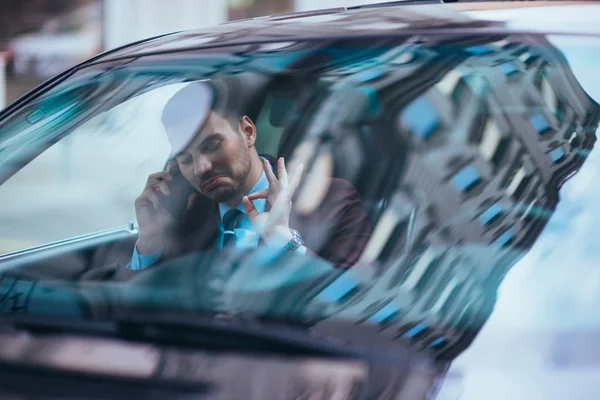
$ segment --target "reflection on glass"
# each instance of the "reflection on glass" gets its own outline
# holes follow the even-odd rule
[[[443,366],[468,347],[493,311],[498,287],[510,269],[531,249],[560,204],[559,189],[580,170],[595,143],[600,108],[575,81],[563,54],[543,39],[520,35],[438,43],[432,39],[408,46],[400,37],[383,44],[354,41],[295,43],[292,49],[271,47],[237,54],[190,55],[189,70],[159,62],[161,67],[131,65],[98,77],[70,83],[71,92],[81,85],[106,87],[75,108],[67,98],[63,109],[54,110],[44,97],[0,126],[0,167],[8,169],[26,165],[0,187],[13,192],[29,169],[39,171],[55,149],[70,144],[68,170],[87,162],[112,166],[100,190],[99,205],[123,207],[122,224],[128,224],[135,209],[136,231],[46,258],[9,254],[0,259],[16,273],[22,268],[34,276],[60,264],[54,256],[66,257],[73,267],[72,277],[106,282],[76,286],[104,317],[123,310],[164,310],[236,320],[247,318],[287,325],[304,334],[396,356],[407,349],[419,352]],[[105,158],[83,150],[110,146]],[[57,221],[41,224],[52,233],[59,232]],[[105,221],[118,214],[107,207],[100,218]],[[49,241],[41,230],[33,242],[44,245]],[[83,232],[89,229],[84,218],[73,223]],[[25,213],[18,213],[24,226],[34,226]],[[39,110],[46,110],[39,120],[24,122]],[[79,171],[76,182],[93,175]],[[97,213],[86,208],[83,217]]]

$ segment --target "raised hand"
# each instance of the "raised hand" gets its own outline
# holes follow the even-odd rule
[[[245,211],[258,234],[268,243],[287,242],[293,237],[289,227],[289,218],[292,204],[291,200],[300,182],[303,170],[302,163],[298,166],[291,179],[288,179],[288,175],[283,157],[277,161],[277,176],[274,174],[268,161],[265,161],[263,165],[267,179],[269,183],[269,189],[256,192],[244,197],[243,202]],[[271,206],[270,212],[258,213],[252,201],[263,197]]]
[[[167,184],[173,177],[168,173],[172,164],[168,164],[166,171],[158,172],[150,175],[147,180],[146,185],[142,193],[135,201],[135,208],[139,231],[138,239],[136,243],[137,250],[141,254],[150,254],[161,249],[164,244],[164,236],[166,228],[174,222],[174,218],[159,200],[157,193],[162,193],[166,196],[170,196],[171,193]]]

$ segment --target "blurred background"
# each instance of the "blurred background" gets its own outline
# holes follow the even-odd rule
[[[170,0],[168,8],[163,0],[1,0],[0,5],[0,108],[13,101],[46,79],[98,53],[137,40],[175,31],[207,27],[228,21],[275,14],[369,3],[357,0]]]

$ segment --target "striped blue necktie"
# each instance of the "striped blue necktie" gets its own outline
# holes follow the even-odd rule
[[[224,234],[223,241],[223,248],[235,245],[235,241],[236,237],[235,230],[238,226],[242,218],[245,214],[241,211],[237,209],[232,209],[227,211],[223,217]]]

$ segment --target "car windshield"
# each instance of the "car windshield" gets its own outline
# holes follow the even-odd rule
[[[510,270],[521,270],[541,286],[559,285],[558,294],[541,307],[550,315],[535,321],[541,326],[553,320],[553,329],[600,323],[589,304],[597,300],[598,274],[593,271],[598,230],[594,179],[598,154],[593,152],[600,115],[597,80],[588,78],[600,62],[586,57],[599,54],[596,38],[512,34],[476,37],[432,36],[279,42],[121,58],[80,68],[6,113],[0,123],[0,254],[2,311],[71,315],[87,313],[110,316],[116,309],[174,311],[204,315],[248,316],[304,327],[317,327],[332,336],[346,338],[354,331],[377,333],[385,343],[411,344],[442,359],[452,359],[466,348],[493,312],[501,285]],[[32,295],[35,285],[56,285],[70,293],[76,291],[89,307],[84,307]],[[515,305],[532,293],[510,294]],[[526,309],[515,317],[532,320]]]

